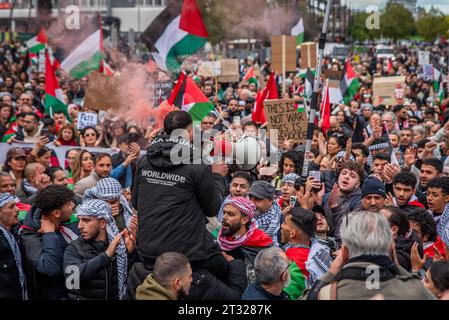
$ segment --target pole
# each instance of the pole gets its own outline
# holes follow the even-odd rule
[[[310,110],[307,132],[307,136],[304,159],[302,175],[303,180],[307,179],[309,163],[308,156],[310,152],[313,138],[314,125],[316,114],[317,109],[318,111],[318,97],[320,81],[321,69],[321,65],[326,41],[326,37],[328,26],[330,11],[332,4],[332,0],[327,1],[325,16],[321,34],[319,38],[318,59],[317,63],[312,95],[311,99]]]
[[[286,73],[286,39],[285,35],[282,35],[282,94],[284,95],[286,91],[286,85],[285,81]]]

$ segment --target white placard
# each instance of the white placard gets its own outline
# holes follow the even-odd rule
[[[79,112],[78,115],[77,129],[80,130],[81,130],[87,127],[95,127],[98,121],[98,116],[96,113],[86,112]]]
[[[422,66],[423,66],[430,63],[430,52],[426,51],[421,51],[421,49],[418,53],[418,64]]]

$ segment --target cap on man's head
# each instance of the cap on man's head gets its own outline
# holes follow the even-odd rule
[[[276,191],[274,187],[269,183],[265,181],[257,181],[252,184],[252,185],[249,190],[248,195],[253,196],[259,199],[273,199]]]
[[[386,192],[385,186],[382,181],[375,177],[368,177],[364,182],[361,191],[361,196],[362,198],[368,195],[372,194],[376,194],[380,195],[385,198],[387,197]]]

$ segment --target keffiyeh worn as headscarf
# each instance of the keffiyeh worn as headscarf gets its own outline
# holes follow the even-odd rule
[[[95,217],[99,219],[104,219],[107,223],[106,231],[109,242],[110,242],[119,234],[119,230],[112,216],[112,210],[108,203],[104,201],[95,199],[91,199],[89,200],[85,200],[81,205],[77,207],[76,214],[77,217],[81,217],[86,216],[91,217]],[[123,239],[122,239],[116,251],[118,276],[119,292],[119,298],[123,299],[126,293],[126,282],[128,270],[128,265],[127,250]]]
[[[3,235],[7,241],[13,254],[15,262],[19,272],[19,279],[22,291],[22,298],[24,301],[28,299],[25,281],[25,277],[22,266],[22,260],[20,250],[16,240],[11,232],[5,228],[0,224],[0,231]],[[19,203],[19,199],[12,195],[8,193],[0,193],[0,208],[12,202]]]
[[[230,251],[238,247],[243,245],[248,239],[250,239],[257,227],[254,217],[255,212],[256,208],[254,204],[248,199],[244,197],[231,197],[227,198],[223,204],[223,208],[227,205],[233,206],[233,207],[238,209],[242,213],[250,218],[251,223],[249,228],[245,235],[244,235],[238,239],[233,239],[229,237],[222,235],[222,227],[220,230],[218,236],[218,242],[222,250],[226,251]]]
[[[124,210],[123,211],[125,222],[127,227],[129,227],[131,219],[133,212],[126,199],[122,193],[122,187],[118,180],[111,178],[105,178],[98,181],[96,185],[85,192],[83,200],[92,199],[97,199],[107,201],[119,198],[121,204]]]

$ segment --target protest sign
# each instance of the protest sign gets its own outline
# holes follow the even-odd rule
[[[285,71],[295,71],[297,63],[296,62],[296,37],[292,36],[272,36],[271,40],[272,54],[272,67],[275,71],[282,72],[283,70],[283,61],[285,64]]]
[[[418,54],[418,64],[422,66],[429,64],[430,60],[430,52],[428,51],[424,51],[420,50]]]
[[[313,42],[306,42],[301,45],[300,54],[300,67],[301,69],[305,69],[309,68],[311,69],[315,69],[317,64],[317,43]]]
[[[158,107],[161,103],[162,101],[167,100],[173,88],[173,81],[169,80],[170,81],[159,81],[152,84],[153,91],[152,102],[154,108]]]
[[[197,75],[199,76],[208,77],[216,77],[220,75],[221,73],[221,62],[219,61],[205,61],[203,62],[202,62],[198,69]]]
[[[405,76],[396,76],[394,77],[382,77],[374,78],[373,85],[373,105],[377,106],[381,104],[388,105],[393,105],[397,103],[397,100],[395,96],[395,92],[398,88],[403,86],[405,82]]]
[[[432,64],[427,64],[423,65],[423,77],[425,81],[433,81],[434,73],[434,69]]]
[[[96,113],[88,112],[79,112],[78,114],[77,129],[80,130],[81,130],[87,127],[95,127],[98,121],[98,116]]]
[[[123,101],[123,97],[121,97],[118,89],[120,80],[118,76],[109,76],[102,74],[98,72],[92,72],[89,76],[89,80],[84,101],[84,106],[88,108],[98,110],[102,110],[106,111],[110,109],[118,109],[120,105]]]
[[[264,108],[265,114],[268,124],[268,128],[271,135],[273,130],[277,130],[278,136],[277,141],[272,141],[273,145],[277,142],[280,147],[285,140],[291,140],[300,144],[305,144],[307,133],[307,115],[302,100],[301,102],[291,99],[278,99],[276,100],[264,100]]]
[[[238,82],[240,80],[239,67],[239,63],[237,59],[223,59],[221,60],[220,61],[220,74],[218,77],[218,81],[224,83]]]

